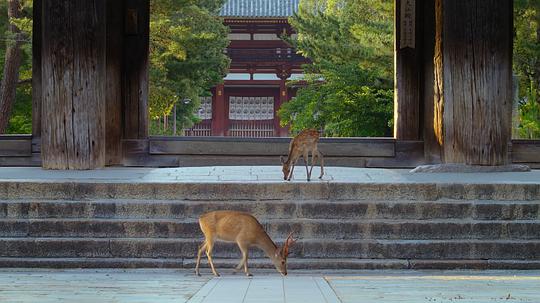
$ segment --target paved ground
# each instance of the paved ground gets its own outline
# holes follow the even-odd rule
[[[255,272],[256,276],[252,278],[225,274],[222,278],[213,278],[209,276],[195,277],[190,271],[170,270],[15,270],[0,269],[0,302],[20,303],[25,302],[38,302],[42,303],[57,302],[103,302],[132,303],[137,302],[224,303],[274,303],[289,302],[312,303],[349,303],[448,302],[486,303],[493,302],[540,302],[540,271],[424,271],[368,271],[321,273],[315,272],[299,272],[283,277],[270,272]]]
[[[61,181],[86,182],[206,182],[284,182],[280,166],[213,166],[211,167],[154,168],[111,168],[89,171],[59,171],[43,170],[39,168],[20,168],[0,167],[0,181]],[[334,167],[325,168],[326,173],[322,181],[317,178],[320,172],[317,166],[313,171],[313,182],[342,182],[365,183],[415,183],[419,182],[460,183],[529,183],[540,184],[540,170],[534,170],[530,172],[504,173],[409,173],[409,170],[399,169],[354,168]],[[295,169],[294,182],[306,182],[305,167],[299,166]]]

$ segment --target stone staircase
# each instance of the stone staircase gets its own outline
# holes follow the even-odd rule
[[[234,209],[253,213],[262,223],[272,238],[281,243],[291,230],[297,230],[299,239],[289,260],[289,269],[370,269],[381,268],[404,269],[455,268],[500,269],[504,268],[525,269],[540,269],[540,186],[533,184],[346,183],[317,182],[309,183],[180,183],[22,182],[0,182],[0,267],[166,267],[193,268],[196,249],[203,238],[196,219],[202,212],[219,209]],[[241,256],[235,244],[219,243],[215,249],[215,261],[220,266],[233,267]],[[259,249],[251,250],[250,267],[272,267]]]

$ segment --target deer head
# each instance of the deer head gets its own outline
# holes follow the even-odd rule
[[[282,169],[284,176],[284,180],[288,180],[288,177],[290,173],[290,165],[288,161],[287,162],[283,156],[280,156],[281,166],[282,164]]]
[[[287,275],[287,259],[289,252],[289,248],[297,241],[292,238],[293,232],[291,232],[287,238],[282,248],[277,247],[274,257],[272,260],[278,272],[280,272],[283,276]]]

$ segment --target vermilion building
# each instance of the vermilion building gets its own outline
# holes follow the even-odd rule
[[[228,0],[220,12],[225,24],[230,27],[230,43],[226,51],[232,61],[229,72],[223,83],[212,89],[212,97],[204,98],[199,114],[203,121],[190,130],[185,131],[185,135],[202,136],[270,137],[288,135],[287,129],[280,126],[277,111],[281,105],[295,95],[295,88],[287,87],[285,81],[301,77],[301,64],[309,63],[307,59],[297,54],[291,46],[280,38],[284,35],[294,35],[293,30],[287,20],[298,8],[299,0]]]

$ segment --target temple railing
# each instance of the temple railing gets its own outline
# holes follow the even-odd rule
[[[203,137],[211,136],[212,135],[211,124],[211,120],[204,120],[199,123],[195,124],[192,128],[186,129],[184,129],[184,136]]]
[[[228,135],[231,137],[257,138],[272,137],[274,136],[274,120],[230,120]]]
[[[246,48],[238,49],[240,48],[234,49],[228,48],[225,53],[230,57],[232,61],[237,62],[271,62],[276,61],[299,62],[308,62],[308,59],[296,53],[295,48],[280,48],[258,49],[244,49]]]

